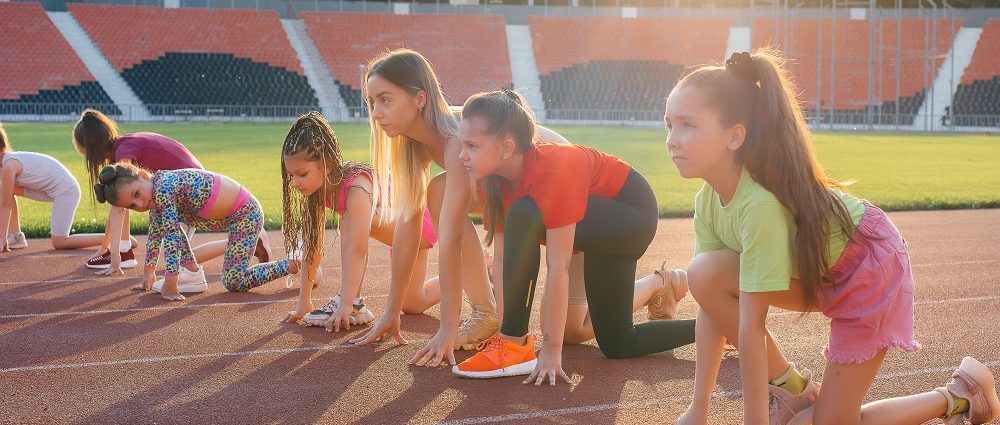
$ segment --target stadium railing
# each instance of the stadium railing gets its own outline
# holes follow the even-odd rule
[[[218,105],[188,104],[145,104],[151,115],[143,117],[139,105],[86,104],[80,103],[10,104],[0,103],[0,121],[24,122],[39,121],[62,122],[75,121],[84,108],[90,107],[102,110],[110,110],[114,105],[121,109],[122,114],[110,114],[120,122],[288,122],[308,111],[316,110],[316,106],[300,105]],[[855,111],[816,112],[808,109],[805,114],[811,128],[815,130],[916,131],[961,132],[1000,132],[1000,115],[918,115],[910,122],[905,122],[904,115]],[[662,127],[663,110],[637,110],[551,109],[546,111],[548,118],[540,120],[549,125],[609,125]],[[368,120],[365,108],[354,107],[338,112],[338,116],[326,117],[335,122],[364,122]]]

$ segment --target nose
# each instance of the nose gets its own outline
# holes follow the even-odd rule
[[[668,151],[669,152],[678,148],[678,141],[674,131],[669,131],[667,136],[665,145]]]
[[[468,161],[470,158],[468,152],[468,150],[464,145],[461,150],[458,158],[464,161]]]

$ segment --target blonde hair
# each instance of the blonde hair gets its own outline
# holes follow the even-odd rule
[[[426,204],[426,191],[430,178],[429,164],[432,159],[427,147],[404,135],[390,137],[380,128],[378,123],[372,116],[373,106],[367,90],[367,80],[374,75],[378,75],[413,95],[424,90],[428,100],[420,116],[443,136],[450,138],[457,137],[459,120],[451,110],[429,61],[419,53],[408,49],[397,49],[383,54],[369,62],[364,75],[365,86],[364,91],[370,122],[372,164],[376,181],[373,197],[379,211],[379,221],[383,224],[417,216]],[[396,181],[392,182],[390,191],[390,176],[396,176]]]
[[[5,130],[2,123],[0,123],[0,153],[6,153],[9,149],[9,144]]]

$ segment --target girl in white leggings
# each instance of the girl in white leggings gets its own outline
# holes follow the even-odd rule
[[[76,180],[62,164],[50,156],[38,153],[12,151],[5,132],[0,125],[0,234],[6,235],[0,248],[0,252],[28,247],[20,225],[15,195],[38,201],[53,203],[50,232],[52,245],[56,249],[74,249],[95,246],[103,241],[103,234],[82,234],[70,235],[73,218],[81,196],[81,189]]]

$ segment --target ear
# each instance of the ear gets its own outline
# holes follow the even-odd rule
[[[416,105],[419,109],[423,109],[427,102],[427,96],[425,91],[424,90],[420,90],[415,94]]]
[[[739,149],[745,141],[747,131],[746,126],[742,123],[737,123],[728,130],[728,139],[727,148],[734,151]]]
[[[503,159],[508,159],[512,157],[517,151],[517,143],[513,138],[509,137],[505,137],[500,143],[501,143],[500,149]]]
[[[144,169],[140,169],[139,172],[140,177],[146,180],[150,180],[151,178],[151,173]]]

